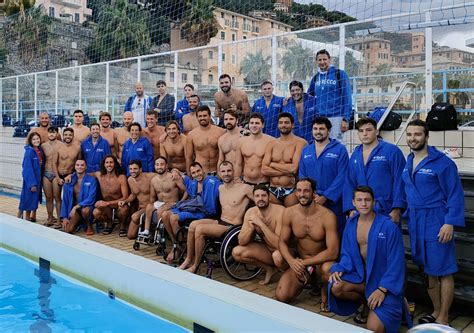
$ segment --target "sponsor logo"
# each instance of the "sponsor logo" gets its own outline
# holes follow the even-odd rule
[[[337,81],[336,80],[328,79],[324,79],[322,80],[318,80],[316,83],[317,86],[324,85],[336,85]]]
[[[84,186],[91,186],[91,183],[90,182],[86,182],[85,181]]]
[[[421,174],[430,175],[434,175],[434,173],[432,169],[428,169],[422,168],[418,170],[418,173]]]
[[[311,156],[312,155],[307,155],[305,154],[303,158],[310,158]]]
[[[141,151],[140,152],[145,150],[142,149],[144,148],[137,148],[137,151]]]
[[[386,237],[384,233],[383,232],[379,232],[378,237],[378,238],[385,239]]]
[[[325,156],[329,158],[337,159],[339,155],[337,154],[328,152]]]
[[[378,161],[382,162],[380,161],[387,161],[387,160],[386,156],[382,155],[376,155],[378,156],[374,156],[372,159],[372,161],[376,162]]]

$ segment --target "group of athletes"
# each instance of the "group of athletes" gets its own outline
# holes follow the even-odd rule
[[[213,124],[210,107],[202,105],[192,86],[185,86],[186,97],[178,103],[176,115],[163,126],[158,125],[161,113],[159,96],[153,109],[143,107],[146,96],[140,83],[136,84],[136,96],[130,103],[130,111],[123,112],[123,127],[111,129],[111,115],[104,111],[90,128],[83,125],[83,111],[77,110],[73,113],[74,124],[60,132],[50,124],[48,113],[41,114],[39,126],[30,131],[23,161],[23,185],[18,216],[34,222],[42,190],[45,194],[48,217],[46,225],[72,233],[85,221],[87,235],[95,234],[92,223],[95,219],[104,225],[103,234],[111,234],[114,211],[119,221],[119,237],[151,237],[152,214],[162,221],[173,243],[180,226],[189,225],[185,261],[178,267],[194,273],[197,269],[208,237],[219,238],[234,226],[242,225],[238,245],[231,253],[237,261],[261,265],[266,272],[262,284],[269,283],[281,271],[275,297],[282,302],[292,302],[306,285],[318,276],[322,279],[321,310],[348,316],[365,304],[355,319],[376,332],[398,332],[406,304],[404,297],[405,256],[401,228],[401,215],[407,216],[413,262],[421,266],[428,277],[428,292],[433,304],[433,312],[420,319],[420,323],[438,322],[446,325],[454,291],[453,274],[457,271],[453,227],[464,225],[464,196],[456,166],[447,156],[428,145],[429,129],[422,120],[409,122],[406,133],[408,144],[412,151],[406,161],[399,147],[380,139],[375,120],[363,117],[356,124],[360,145],[349,155],[345,146],[339,141],[347,127],[347,76],[330,65],[329,52],[322,50],[315,57],[320,68],[306,94],[300,81],[290,83],[290,98],[274,96],[271,81],[261,83],[262,97],[255,102],[251,112],[246,93],[233,87],[230,76],[223,74],[219,80],[220,91],[215,94],[216,113],[222,127]],[[144,124],[134,121],[135,114],[143,114]],[[175,261],[176,251],[171,251],[165,260]],[[140,228],[140,216],[144,214],[146,219]]]

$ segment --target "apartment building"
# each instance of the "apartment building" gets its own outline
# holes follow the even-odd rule
[[[354,50],[362,53],[364,61],[363,65],[361,69],[361,73],[368,75],[373,74],[380,65],[387,64],[389,65],[392,64],[391,47],[391,41],[377,36],[364,37],[359,37],[348,39],[346,42],[346,46]]]
[[[35,5],[38,6],[42,5],[46,10],[48,15],[52,17],[63,19],[68,21],[78,23],[82,23],[86,20],[86,16],[92,15],[92,10],[87,7],[87,0],[36,0]]]

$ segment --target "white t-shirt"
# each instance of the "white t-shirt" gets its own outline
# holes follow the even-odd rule
[[[135,98],[131,108],[133,116],[134,122],[138,122],[144,129],[146,127],[145,114],[146,110],[145,109],[145,95],[141,96],[143,97],[138,97],[138,96]]]

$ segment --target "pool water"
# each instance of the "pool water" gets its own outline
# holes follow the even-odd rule
[[[53,272],[49,275],[47,271],[39,269],[38,265],[0,247],[0,332],[151,332],[189,332],[188,330],[116,299],[109,298],[107,294],[84,285],[74,283]]]

